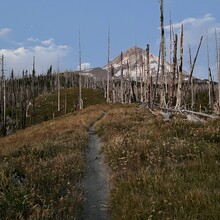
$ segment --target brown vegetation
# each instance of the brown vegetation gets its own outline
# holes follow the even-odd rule
[[[220,157],[220,150],[219,146],[220,142],[220,120],[211,120],[204,123],[196,123],[188,122],[183,116],[177,115],[173,117],[171,122],[164,122],[162,118],[151,114],[148,110],[129,105],[130,106],[119,106],[111,109],[101,121],[97,123],[96,129],[102,138],[103,144],[103,151],[111,168],[110,214],[112,219],[216,219],[220,218],[220,189],[219,185],[220,177],[219,173]]]

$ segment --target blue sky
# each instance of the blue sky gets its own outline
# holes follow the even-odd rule
[[[149,44],[151,52],[157,55],[158,53],[160,38],[160,13],[158,0],[61,0],[8,0],[1,2],[0,25],[0,54],[4,54],[6,63],[5,67],[8,72],[13,68],[16,73],[21,73],[23,69],[31,71],[33,55],[35,56],[37,73],[45,72],[51,64],[56,71],[58,64],[58,56],[59,60],[60,69],[76,69],[78,65],[78,41],[79,29],[81,34],[82,60],[86,67],[104,66],[107,61],[107,42],[109,25],[111,30],[111,59],[118,55],[123,51],[135,45],[144,48]],[[164,0],[165,25],[169,25],[170,13],[174,27],[174,31],[179,34],[180,24],[184,23],[184,66],[187,71],[189,67],[188,44],[192,49],[192,55],[194,56],[201,36],[204,35],[202,47],[198,58],[198,62],[195,71],[196,76],[202,78],[207,78],[206,36],[208,31],[210,54],[210,61],[213,74],[215,75],[215,28],[220,36],[220,4],[219,0],[194,0],[190,1],[176,0]],[[167,43],[169,39],[167,34]]]

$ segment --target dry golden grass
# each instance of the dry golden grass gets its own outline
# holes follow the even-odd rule
[[[104,109],[101,107],[94,106],[71,115],[39,124],[30,128],[25,129],[5,138],[0,138],[0,202],[1,208],[0,213],[1,219],[75,219],[79,214],[83,200],[83,190],[82,181],[85,163],[85,149],[87,145],[87,130],[88,126],[96,121],[103,113]]]
[[[111,105],[107,104],[90,107],[82,111],[29,128],[24,131],[20,131],[13,135],[0,139],[0,192],[1,216],[5,219],[73,219],[77,217],[82,205],[84,192],[82,184],[85,162],[85,149],[87,145],[87,130],[89,126],[99,119],[95,126],[103,142],[102,149],[110,169],[111,175],[111,188],[109,210],[112,219],[220,219],[220,176],[219,172],[220,164],[220,120],[210,121],[203,123],[193,123],[175,115],[170,123],[165,123],[162,118],[154,116],[147,110],[134,105]]]
[[[103,151],[106,155],[107,160],[111,170],[112,185],[110,196],[110,213],[112,219],[220,219],[220,187],[219,183],[220,179],[220,175],[219,171],[220,165],[220,120],[212,121],[208,121],[204,123],[192,123],[187,121],[181,117],[175,116],[170,123],[165,123],[161,117],[157,117],[153,115],[145,109],[141,109],[134,106],[119,106],[110,110],[103,119],[96,124],[96,128],[102,139],[103,143]]]

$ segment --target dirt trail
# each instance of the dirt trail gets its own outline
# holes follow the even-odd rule
[[[84,182],[86,200],[84,204],[84,208],[81,219],[86,220],[108,220],[109,218],[107,209],[109,193],[109,181],[108,170],[104,161],[103,155],[100,152],[100,141],[98,137],[94,132],[94,128],[92,125],[89,129],[88,134],[89,141],[88,148],[86,154],[86,168]]]

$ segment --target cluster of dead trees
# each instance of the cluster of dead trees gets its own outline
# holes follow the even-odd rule
[[[39,96],[43,94],[48,94],[55,93],[57,96],[57,111],[60,111],[60,89],[79,87],[79,83],[80,81],[81,87],[90,88],[96,88],[96,80],[91,76],[85,75],[81,75],[79,71],[66,71],[64,72],[54,71],[51,65],[46,74],[36,74],[35,65],[35,58],[33,58],[33,68],[31,73],[27,71],[23,71],[22,75],[14,74],[13,70],[11,71],[10,76],[6,76],[5,72],[4,63],[5,58],[2,54],[1,61],[1,69],[0,92],[0,136],[4,136],[13,132],[19,129],[23,129],[27,127],[27,121],[32,125],[36,124],[36,101]],[[78,99],[72,102],[77,103]],[[81,80],[79,81],[79,77]]]
[[[150,65],[150,50],[148,44],[145,52],[145,56],[136,60],[136,69],[140,69],[135,78],[131,76],[131,70],[132,66],[128,58],[127,63],[123,63],[123,53],[121,53],[121,75],[116,77],[115,74],[115,68],[110,59],[110,37],[108,37],[108,69],[105,95],[107,102],[114,102],[129,103],[134,101],[143,102],[151,108],[156,105],[162,107],[180,109],[202,110],[203,106],[207,110],[219,112],[220,106],[220,50],[216,33],[216,66],[219,83],[213,82],[213,78],[210,66],[209,65],[209,58],[208,39],[207,42],[208,72],[208,81],[201,82],[193,77],[193,74],[200,48],[203,40],[203,35],[200,39],[195,57],[192,58],[191,50],[189,46],[190,68],[190,72],[187,80],[183,75],[184,33],[184,28],[182,24],[181,29],[180,37],[173,32],[172,25],[170,21],[170,57],[169,70],[166,69],[166,50],[164,24],[164,1],[160,0],[160,6],[161,36],[161,40],[159,52],[158,66],[155,74],[152,73],[152,69]],[[202,106],[203,104],[201,94],[208,99],[208,105]],[[198,103],[198,98],[201,102]]]

